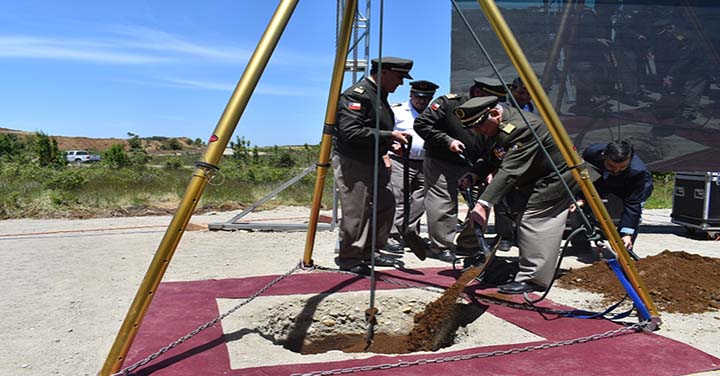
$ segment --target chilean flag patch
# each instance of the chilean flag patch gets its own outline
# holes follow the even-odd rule
[[[348,106],[348,109],[357,111],[360,110],[361,110],[361,103],[355,102],[349,102],[347,108]]]
[[[431,109],[435,111],[439,108],[440,108],[440,104],[436,102],[431,105]]]

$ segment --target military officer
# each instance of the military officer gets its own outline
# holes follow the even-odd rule
[[[453,111],[464,127],[486,137],[493,146],[489,163],[477,165],[471,172],[469,180],[475,181],[486,176],[493,169],[498,169],[492,180],[480,196],[469,217],[478,225],[486,226],[489,209],[499,202],[510,190],[517,188],[518,193],[525,197],[526,202],[518,217],[517,223],[517,241],[519,249],[519,270],[513,282],[499,286],[499,293],[515,294],[545,290],[551,283],[553,279],[561,242],[571,201],[562,186],[562,179],[575,191],[578,187],[571,175],[567,165],[543,121],[536,115],[525,112],[524,116],[530,122],[527,126],[516,108],[498,105],[498,97],[473,98]],[[540,147],[545,148],[563,177],[558,177]],[[539,138],[541,146],[533,135],[529,127],[533,127]]]
[[[372,60],[370,74],[343,92],[339,99],[336,122],[333,138],[334,145],[332,163],[341,203],[342,219],[340,225],[340,241],[339,254],[336,261],[340,269],[362,275],[368,275],[372,272],[368,265],[372,262],[372,213],[376,210],[376,231],[374,248],[379,249],[386,244],[393,221],[395,205],[390,179],[390,170],[384,158],[394,142],[407,143],[407,133],[393,130],[395,122],[393,113],[386,97],[403,83],[404,78],[412,79],[409,73],[413,64],[413,60],[391,57]],[[378,254],[373,263],[378,266],[393,266],[393,260]],[[377,180],[378,185],[376,201],[372,198],[376,166],[378,171]],[[379,137],[379,150],[375,146],[375,137]],[[379,121],[379,131],[375,126]]]
[[[410,205],[408,227],[407,231],[419,234],[420,220],[425,210],[424,201],[424,177],[423,173],[424,141],[414,130],[413,126],[415,118],[428,106],[439,86],[431,81],[424,80],[410,81],[410,96],[408,101],[391,106],[395,117],[395,125],[394,130],[404,132],[412,136],[408,159],[409,191]],[[395,143],[389,155],[392,165],[392,174],[391,179],[396,203],[395,222],[385,249],[392,252],[402,252],[404,244],[401,234],[403,230],[405,210],[404,205],[404,170],[402,149],[399,143]]]
[[[453,115],[453,109],[474,97],[505,95],[504,87],[499,80],[492,78],[476,78],[473,85],[467,93],[445,95],[438,98],[415,119],[414,128],[418,135],[424,139],[425,157],[423,165],[423,172],[425,176],[425,203],[431,249],[434,257],[451,263],[455,260],[458,247],[468,249],[471,254],[478,246],[474,231],[463,231],[458,235],[456,230],[458,221],[458,180],[469,170],[469,163],[473,163],[482,157],[483,151],[481,138],[463,128],[458,118]]]

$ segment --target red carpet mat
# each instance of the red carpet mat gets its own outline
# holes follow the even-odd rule
[[[584,343],[506,355],[469,359],[362,372],[363,375],[432,375],[441,372],[452,375],[463,374],[542,375],[556,374],[571,375],[598,375],[621,374],[646,375],[681,375],[720,369],[720,359],[714,357],[685,344],[651,333],[631,333]],[[363,366],[368,366],[466,355],[538,345],[588,336],[619,328],[617,324],[604,320],[587,320],[541,315],[537,312],[490,305],[488,312],[547,340],[522,344],[480,347],[458,351],[413,355],[379,355],[364,359],[305,364],[278,365],[230,370],[230,361],[220,322],[135,371],[134,375],[282,375]],[[249,297],[278,276],[261,276],[252,278],[162,283],[149,309],[128,355],[125,367],[145,358],[219,315],[216,298],[236,299]],[[319,272],[299,272],[281,281],[264,293],[262,296],[324,293],[369,290],[369,280],[337,273]],[[384,277],[419,285],[430,284],[447,288],[454,280],[454,275],[447,268],[428,268],[417,270],[391,270],[378,273],[378,277]],[[402,288],[395,284],[378,281],[377,290]],[[545,300],[541,306],[556,309],[569,309]],[[243,315],[241,307],[234,315]]]

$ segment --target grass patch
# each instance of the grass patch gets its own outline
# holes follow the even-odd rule
[[[674,188],[674,178],[675,174],[671,172],[667,173],[653,173],[653,179],[654,189],[652,194],[645,204],[645,208],[650,209],[655,209],[670,208],[672,207]]]
[[[114,168],[104,164],[57,167],[42,167],[24,160],[0,160],[0,219],[15,218],[45,218],[117,216],[141,213],[137,208],[149,208],[147,214],[166,214],[176,209],[191,181],[195,162],[203,157],[197,153],[184,153],[176,155],[153,156],[147,165]],[[206,186],[197,208],[201,210],[229,210],[247,207],[265,196],[315,162],[319,151],[318,146],[305,146],[253,149],[241,157],[226,157],[221,160],[220,169]],[[311,205],[316,177],[314,170],[258,209],[264,209],[284,205]],[[674,173],[655,173],[654,178],[655,189],[645,208],[671,208],[674,188]],[[323,189],[322,208],[332,207],[332,169],[328,168]]]

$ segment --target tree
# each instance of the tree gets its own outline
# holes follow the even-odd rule
[[[136,149],[141,149],[142,147],[142,141],[139,136],[139,135],[129,132],[127,133],[130,138],[128,140],[129,147],[131,150]]]
[[[44,167],[58,167],[67,165],[63,154],[59,150],[56,140],[41,131],[37,131],[33,139],[32,148],[38,164]]]
[[[233,151],[233,159],[239,164],[243,164],[248,161],[249,153],[249,149],[251,144],[250,141],[245,139],[244,137],[236,136],[236,142],[230,142],[230,146]]]

